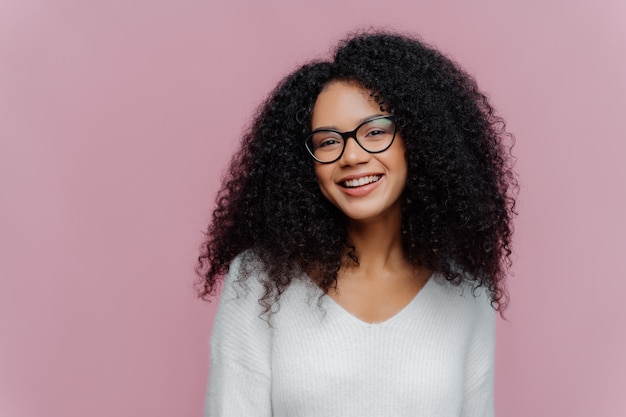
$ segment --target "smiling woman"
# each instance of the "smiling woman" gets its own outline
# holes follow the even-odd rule
[[[329,163],[316,163],[315,172],[322,194],[349,219],[364,221],[392,221],[398,231],[400,226],[400,197],[405,187],[407,176],[407,168],[403,140],[395,131],[395,124],[388,114],[380,117],[380,107],[371,96],[372,94],[357,84],[335,81],[328,84],[319,95],[314,105],[311,122],[313,130],[313,144],[317,135],[323,135],[324,141],[317,145],[313,154],[328,156]],[[357,125],[356,129],[345,136],[352,136],[355,140],[351,141],[339,134],[340,140],[334,140],[330,145],[327,135],[331,126],[337,129],[348,129]]]
[[[225,283],[211,339],[211,371],[207,401],[207,416],[436,416],[489,416],[493,414],[494,307],[502,312],[508,302],[503,282],[509,262],[515,183],[504,124],[470,77],[436,50],[411,37],[379,32],[356,35],[341,42],[332,61],[308,63],[283,80],[264,104],[231,163],[229,174],[220,192],[199,263],[203,296],[210,297]]]

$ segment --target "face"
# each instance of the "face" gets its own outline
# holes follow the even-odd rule
[[[397,219],[400,215],[400,197],[405,187],[407,176],[404,141],[397,133],[393,144],[385,151],[375,154],[367,153],[352,137],[347,140],[345,150],[340,159],[330,164],[315,163],[315,171],[320,189],[324,196],[351,220],[363,222],[382,220],[393,217]],[[313,109],[311,125],[312,130],[325,128],[337,130],[341,132],[352,131],[364,121],[374,117],[389,114],[381,111],[379,106],[370,95],[370,92],[354,84],[341,81],[335,81],[328,84],[317,98]]]

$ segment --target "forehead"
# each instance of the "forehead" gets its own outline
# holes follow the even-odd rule
[[[365,119],[376,116],[386,114],[380,110],[380,106],[372,96],[371,92],[355,83],[340,81],[333,81],[326,85],[317,98],[313,110],[311,124],[311,129],[328,128],[333,128],[341,130],[352,130]]]

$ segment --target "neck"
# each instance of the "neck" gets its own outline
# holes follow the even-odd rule
[[[394,216],[377,221],[365,222],[351,221],[348,225],[348,234],[355,247],[357,256],[359,260],[359,268],[376,269],[388,269],[406,262],[406,258],[402,244],[400,216]]]

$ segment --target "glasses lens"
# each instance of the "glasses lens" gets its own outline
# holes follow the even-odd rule
[[[323,163],[329,163],[338,159],[341,155],[345,146],[345,141],[344,137],[350,138],[354,135],[360,146],[368,152],[373,153],[383,152],[391,145],[394,139],[396,130],[394,119],[390,116],[376,118],[368,121],[359,126],[356,131],[341,133],[331,130],[319,130],[312,133],[306,140],[306,147],[316,160]]]
[[[370,152],[380,152],[388,148],[394,139],[395,131],[395,124],[393,120],[388,118],[379,118],[370,121],[360,126],[356,134],[358,141],[364,149]]]
[[[330,131],[317,131],[309,137],[306,144],[310,152],[314,155],[316,159],[322,162],[329,162],[337,159],[343,150],[344,140],[338,132]]]

